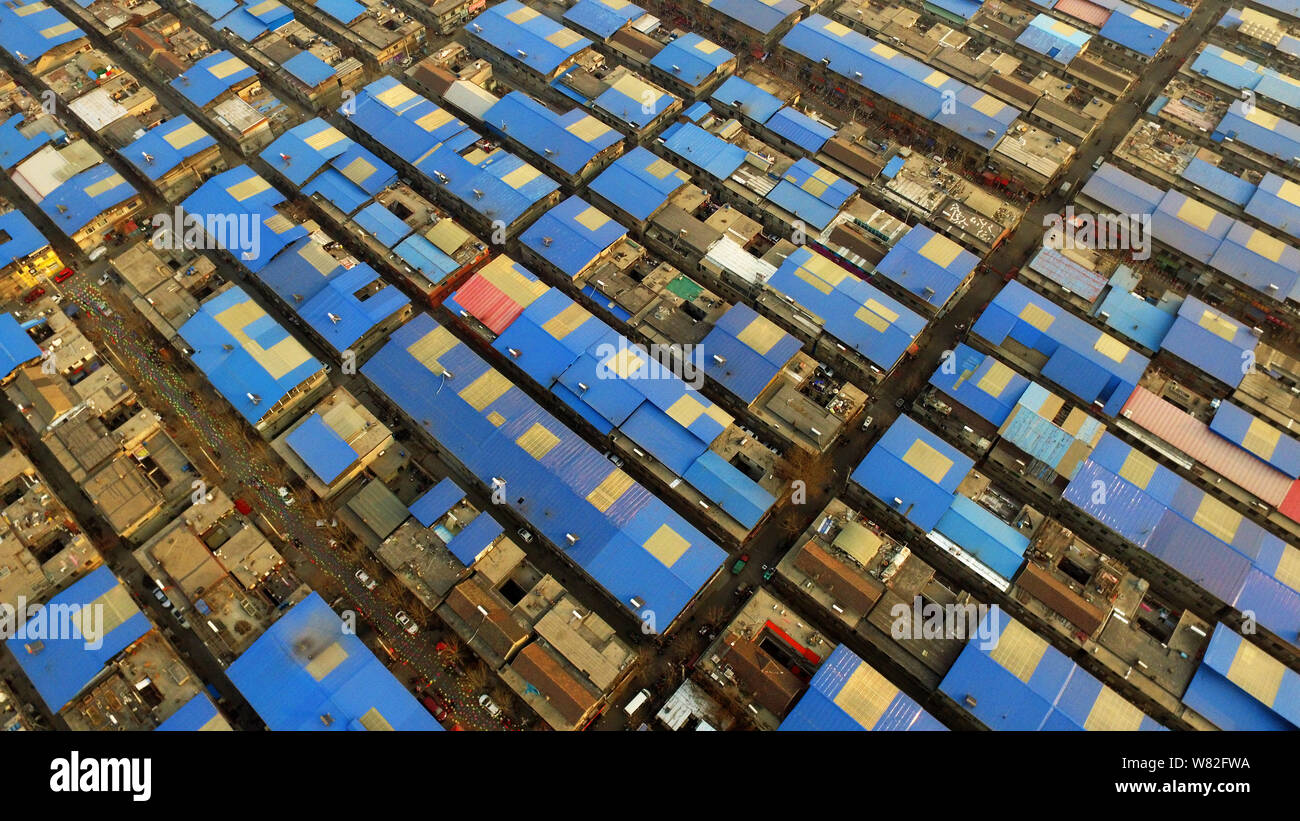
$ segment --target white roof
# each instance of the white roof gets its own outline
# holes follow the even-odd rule
[[[67,104],[68,108],[81,119],[91,131],[98,132],[114,122],[129,115],[127,109],[112,99],[105,88],[99,88]]]
[[[445,100],[471,116],[481,121],[484,115],[499,99],[477,84],[462,80],[457,80],[451,84],[443,96]]]
[[[776,267],[754,256],[729,237],[723,236],[710,247],[705,259],[715,265],[750,283],[766,283],[776,271]]]

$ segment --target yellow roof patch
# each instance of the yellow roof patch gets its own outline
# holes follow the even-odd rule
[[[1138,731],[1145,714],[1109,687],[1103,686],[1096,699],[1084,724],[1084,731]]]
[[[847,26],[829,19],[823,27],[823,30],[837,37],[843,37],[851,31]]]
[[[1051,29],[1056,32],[1067,37],[1071,37],[1077,33],[1077,29],[1059,20],[1052,21]]]
[[[359,723],[368,731],[395,731],[392,726],[376,707],[372,707],[358,719]]]
[[[40,32],[41,36],[46,39],[50,39],[64,34],[73,31],[77,28],[72,22],[65,22],[45,29]]]
[[[1231,544],[1242,521],[1242,515],[1218,500],[1206,494],[1202,499],[1193,517],[1193,522],[1225,542]]]
[[[660,526],[652,536],[642,546],[649,552],[662,564],[666,567],[672,567],[690,547],[690,543],[668,525],[664,524]]]
[[[815,197],[819,197],[826,191],[828,187],[827,183],[813,176],[809,176],[805,181],[801,188]]]
[[[922,246],[919,252],[921,256],[941,267],[946,268],[955,260],[962,250],[961,246],[944,236],[936,234]]]
[[[1281,241],[1255,228],[1246,244],[1247,249],[1273,262],[1278,262],[1287,246]]]
[[[1004,103],[991,95],[985,94],[971,107],[978,112],[990,117],[998,116],[1006,107]]]
[[[432,132],[454,119],[452,114],[445,110],[437,107],[436,109],[417,119],[415,123],[427,132]]]
[[[1183,221],[1203,231],[1208,230],[1218,212],[1201,202],[1188,198],[1178,210],[1176,216]]]
[[[439,326],[412,343],[406,350],[414,359],[430,371],[439,375],[444,369],[440,362],[441,357],[457,345],[458,341],[445,327]]]
[[[1266,128],[1270,130],[1274,130],[1280,121],[1280,117],[1265,111],[1256,107],[1252,107],[1249,111],[1244,113],[1245,118],[1251,122]]]
[[[376,95],[376,99],[383,104],[391,109],[396,108],[415,97],[416,93],[404,85],[400,83]]]
[[[1051,326],[1054,321],[1055,317],[1042,308],[1037,305],[1029,302],[1021,311],[1018,318],[1026,322],[1039,331],[1045,331]]]
[[[948,75],[940,71],[936,70],[930,73],[925,79],[924,82],[928,85],[937,88],[941,86],[950,79]]]
[[[173,148],[179,150],[193,143],[206,135],[206,131],[200,126],[194,122],[190,122],[165,136],[164,140]]]
[[[525,164],[503,176],[502,181],[514,189],[518,189],[540,176],[541,172],[537,169],[529,164]]]
[[[1047,648],[1047,642],[1016,621],[1010,620],[988,656],[1022,682],[1029,683]]]
[[[898,52],[890,47],[882,43],[877,43],[871,48],[871,52],[876,55],[887,60],[896,56]]]
[[[1216,312],[1206,309],[1198,321],[1199,326],[1230,342],[1235,336],[1237,329],[1235,324]]]
[[[575,217],[575,221],[581,225],[586,229],[593,232],[598,230],[608,223],[610,218],[602,213],[600,210],[593,206],[589,206],[583,211]]]
[[[1300,550],[1290,545],[1285,545],[1277,567],[1274,573],[1274,578],[1294,590],[1300,590]]]
[[[1281,438],[1281,431],[1265,422],[1259,419],[1252,419],[1242,440],[1242,447],[1266,460],[1271,458]]]
[[[677,170],[672,164],[661,158],[655,160],[645,168],[646,173],[658,179],[662,179]]]
[[[1093,346],[1095,350],[1116,362],[1123,362],[1129,350],[1125,344],[1108,334],[1103,333],[1099,337],[1097,341]]]
[[[342,133],[330,125],[319,132],[304,140],[310,147],[318,151],[323,150],[338,143],[346,138]]]
[[[247,9],[248,13],[255,15],[259,15],[283,5],[277,0],[263,0],[265,1]]]
[[[1300,185],[1293,181],[1287,180],[1282,183],[1277,191],[1276,196],[1294,205],[1300,206]]]
[[[607,133],[611,128],[592,116],[588,115],[566,127],[566,131],[573,134],[586,142],[591,142]]]
[[[977,384],[978,388],[985,393],[995,397],[999,396],[1015,375],[1015,371],[1003,363],[995,360],[990,368]]]
[[[1154,474],[1157,464],[1154,460],[1136,450],[1131,450],[1119,472],[1119,476],[1145,491]]]
[[[570,303],[567,307],[543,324],[542,329],[552,337],[558,339],[564,339],[567,335],[587,321],[592,316],[587,310],[577,303]]]
[[[903,458],[904,462],[936,484],[940,483],[953,466],[953,461],[919,438],[909,448]]]
[[[227,193],[235,200],[241,202],[271,188],[268,182],[257,174],[227,188]]]
[[[1236,65],[1244,65],[1247,60],[1246,56],[1225,50],[1222,50],[1219,56],[1222,59]]]
[[[217,79],[224,79],[247,68],[247,66],[243,61],[236,57],[231,57],[208,69],[209,73]]]
[[[613,372],[621,379],[627,379],[647,364],[631,347],[624,347],[601,363],[605,368]]]
[[[376,170],[375,166],[364,158],[359,156],[346,165],[340,172],[344,177],[353,182],[359,184],[367,179],[374,174]]]
[[[535,423],[516,439],[516,443],[524,450],[535,459],[540,460],[559,444],[560,439],[540,423]]]
[[[1263,704],[1270,707],[1274,704],[1283,679],[1285,668],[1282,664],[1248,641],[1242,639],[1227,672],[1226,678]]]
[[[634,485],[633,479],[621,470],[616,468],[595,488],[585,498],[602,513],[606,512],[623,494]]]
[[[348,658],[348,653],[343,648],[340,643],[336,641],[313,657],[303,668],[314,680],[319,682]]]
[[[566,48],[583,39],[577,33],[567,28],[562,28],[547,36],[545,39],[552,44],[560,48]]]
[[[521,24],[537,17],[540,13],[530,7],[521,5],[521,7],[510,14],[506,15],[507,19],[516,24]]]
[[[459,396],[477,411],[481,412],[507,392],[511,388],[512,384],[509,379],[493,369],[489,369],[482,374],[459,392]]]
[[[111,190],[116,187],[124,183],[124,178],[119,174],[115,173],[104,179],[98,181],[83,189],[86,196],[92,199]]]
[[[829,294],[833,290],[832,285],[815,275],[804,266],[800,266],[794,273],[798,277],[824,294]]]
[[[899,692],[898,688],[882,675],[867,664],[863,662],[852,672],[842,688],[833,701],[838,706],[863,728],[869,730],[877,724]]]
[[[719,50],[720,46],[708,40],[701,39],[701,40],[695,43],[694,48],[704,54],[712,54]]]
[[[765,355],[785,336],[785,332],[778,326],[762,316],[757,316],[738,334],[737,339],[752,350],[761,355]]]
[[[1167,25],[1167,21],[1160,17],[1154,14],[1141,9],[1134,9],[1128,14],[1131,18],[1152,28],[1162,29]]]
[[[24,17],[34,13],[48,9],[49,6],[43,2],[38,2],[18,7],[13,9],[14,13],[20,17]]]

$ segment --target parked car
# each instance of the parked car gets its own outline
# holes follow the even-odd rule
[[[71,278],[76,272],[70,267],[65,267],[52,278],[55,283],[61,283]]]
[[[749,557],[747,553],[743,554],[736,560],[731,569],[731,573],[734,575],[738,575],[748,563]]]
[[[155,587],[153,590],[153,595],[163,608],[170,610],[173,606],[170,600],[163,590]]]
[[[368,590],[374,590],[379,584],[363,570],[357,570],[354,577]]]
[[[1092,164],[1092,168],[1094,171],[1099,170],[1105,161],[1105,156],[1103,155],[1097,158]]]
[[[29,291],[24,297],[22,302],[29,304],[35,301],[45,294],[46,290],[42,287],[38,286]]]
[[[422,704],[433,716],[439,723],[444,722],[450,718],[450,711],[447,705],[439,700],[430,695],[422,695],[419,700]]]
[[[764,581],[770,580],[776,571],[776,566],[769,566],[765,564],[763,567],[762,577]]]
[[[608,460],[617,467],[621,468],[624,464],[623,459],[618,455],[611,451],[606,453],[605,455]]]
[[[191,625],[182,613],[178,610],[173,610],[173,614],[179,626],[187,630],[191,628]]]
[[[502,712],[500,707],[492,700],[488,694],[484,693],[479,698],[479,705],[485,710],[494,718],[500,718]]]
[[[417,634],[419,629],[417,625],[405,611],[397,611],[395,618],[398,624],[404,628],[407,633],[413,635]]]
[[[526,543],[531,543],[533,540],[533,536],[529,530],[525,528],[518,528],[517,533],[522,540]]]
[[[871,426],[875,418],[871,415],[867,415],[864,420],[861,427],[862,430],[868,430]]]

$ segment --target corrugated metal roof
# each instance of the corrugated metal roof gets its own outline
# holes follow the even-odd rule
[[[1008,337],[1050,357],[1041,371],[1044,377],[1057,383],[1086,403],[1101,402],[1106,413],[1113,415],[1118,412],[1146,370],[1149,360],[1127,346],[1014,280],[1005,285],[972,327],[972,332],[999,347]]]
[[[556,72],[564,61],[591,45],[591,41],[585,38],[516,0],[507,1],[487,8],[465,26],[465,30],[473,37],[483,40],[512,59],[545,76]]]
[[[535,152],[570,174],[578,174],[600,152],[623,139],[623,135],[577,107],[564,114],[559,114],[530,96],[518,91],[512,91],[504,96],[483,115],[484,122],[489,128],[517,138]]]
[[[779,98],[751,83],[737,76],[730,76],[712,94],[711,99],[724,106],[733,106],[738,108],[742,114],[759,123],[764,123],[785,105]]]
[[[515,363],[540,385],[549,388],[587,349],[610,333],[610,328],[558,289],[550,289],[525,308],[521,315],[502,331],[492,345],[495,349],[513,359]]]
[[[321,118],[313,118],[289,130],[276,139],[258,156],[296,186],[300,186],[330,161],[354,145],[343,133]]]
[[[637,220],[644,221],[664,205],[672,194],[690,181],[684,172],[640,146],[636,146],[613,163],[589,185],[592,190]]]
[[[1059,426],[1054,422],[1065,406],[1064,401],[1034,382],[1028,386],[1017,403],[1017,407],[999,431],[1000,435],[1026,453],[1050,466],[1060,475],[1071,480],[1106,430],[1105,426],[1078,408],[1072,408]]]
[[[205,730],[225,730],[232,729],[227,721],[222,717],[206,692],[201,692],[187,701],[184,705],[155,728],[156,731],[174,731],[191,732]]]
[[[32,65],[51,50],[61,45],[83,38],[86,34],[57,10],[37,1],[0,5],[0,46],[22,64]]]
[[[699,86],[717,75],[728,61],[734,59],[735,55],[695,33],[688,32],[669,42],[650,60],[650,64],[692,88]]]
[[[319,413],[312,413],[286,436],[286,443],[324,484],[329,485],[357,461],[358,455],[354,450],[333,428],[329,427]]]
[[[1115,213],[1139,215],[1152,214],[1160,203],[1165,192],[1157,187],[1142,181],[1110,163],[1104,163],[1097,171],[1090,176],[1082,188],[1081,193],[1112,209]]]
[[[1151,304],[1144,299],[1121,287],[1112,287],[1097,310],[1097,316],[1105,321],[1106,325],[1122,335],[1152,351],[1160,350],[1163,341],[1177,319],[1177,313]]]
[[[996,426],[1001,426],[1014,409],[1017,400],[1031,384],[1029,380],[992,356],[985,355],[960,342],[948,360],[943,361],[928,381],[945,394]]]
[[[447,545],[448,550],[466,566],[472,565],[477,557],[504,532],[503,526],[492,517],[485,512],[478,515],[453,536],[452,540]]]
[[[140,137],[119,151],[119,155],[130,163],[148,179],[156,181],[177,167],[183,162],[216,145],[216,140],[205,130],[186,116],[182,115],[168,120],[147,131]]]
[[[1223,400],[1210,421],[1210,430],[1253,454],[1287,476],[1293,478],[1300,477],[1300,441],[1231,402]]]
[[[409,513],[424,527],[431,527],[440,518],[466,497],[466,492],[449,477],[445,477],[408,506]]]
[[[275,209],[284,201],[284,196],[248,166],[241,165],[210,178],[181,203],[183,211],[203,220],[205,228],[212,227],[225,236],[214,236],[212,231],[207,231],[209,240],[234,254],[246,268],[255,272],[260,270],[289,244],[308,235],[306,228],[291,221]]]
[[[51,613],[70,612],[73,636],[61,636],[58,631],[39,639],[16,635],[6,640],[6,647],[51,711],[58,712],[98,676],[108,662],[151,630],[153,625],[132,599],[127,587],[105,565],[91,572],[51,598],[45,605]],[[93,620],[103,631],[101,636],[83,635],[83,622],[74,616],[84,608],[93,608],[102,607],[102,625],[97,618]]]
[[[222,50],[209,55],[190,66],[185,72],[169,82],[170,86],[191,102],[200,107],[206,106],[236,84],[256,75],[256,71],[230,52]]]
[[[1029,543],[1028,537],[1004,522],[969,498],[958,494],[953,499],[952,504],[935,525],[935,530],[947,537],[980,562],[1005,579],[1012,580],[1023,562],[1023,554]]]
[[[510,383],[495,400],[472,388],[492,370],[482,360],[423,313],[394,333],[388,344],[369,360],[361,371],[487,485],[495,477],[505,479],[508,503],[553,543],[564,546],[566,554],[635,614],[652,610],[660,626],[669,623],[721,566],[726,554]],[[571,533],[579,540],[570,546],[565,533]],[[441,376],[444,370],[455,373],[450,381]],[[542,440],[555,442],[547,448],[537,446]],[[639,608],[631,603],[633,596],[643,603]]]
[[[1246,213],[1279,230],[1296,239],[1300,239],[1300,186],[1269,171],[1265,176],[1244,208]]]
[[[1055,248],[1044,245],[1029,262],[1028,267],[1035,272],[1091,303],[1101,294],[1107,283],[1106,279],[1094,270],[1087,268],[1070,258]]]
[[[793,15],[797,14],[804,9],[804,5],[796,0],[707,0],[700,0],[710,9],[720,13],[756,31],[765,34],[771,31]]]
[[[1239,176],[1230,173],[1195,156],[1181,174],[1182,178],[1239,206],[1245,206],[1256,190],[1256,186]]]
[[[341,620],[317,593],[313,593],[282,615],[226,670],[230,679],[272,730],[439,730],[443,729],[356,635],[346,630]]]
[[[743,303],[730,307],[700,344],[704,352],[704,369],[706,374],[748,404],[753,402],[802,347],[799,341]]]
[[[779,727],[780,731],[862,731],[943,730],[947,729],[882,675],[843,645],[839,645],[823,662],[810,682],[808,689]]]
[[[896,510],[923,530],[931,531],[951,505],[956,487],[973,466],[973,461],[955,448],[907,416],[899,416],[852,473],[851,478],[891,508]]]
[[[1183,702],[1224,730],[1294,730],[1300,727],[1300,676],[1219,623],[1215,629],[1202,661],[1183,698]]]
[[[569,276],[576,277],[611,246],[626,235],[626,228],[578,196],[572,196],[553,207],[521,234],[520,241]]]
[[[1090,38],[1088,34],[1045,14],[1038,13],[1016,40],[1017,44],[1022,45],[1063,65],[1067,65],[1086,45]]]
[[[1248,108],[1244,99],[1233,102],[1211,135],[1212,139],[1219,141],[1230,139],[1255,149],[1283,162],[1291,162],[1293,158],[1300,156],[1300,126],[1262,109],[1253,107]]]
[[[107,163],[101,162],[63,182],[38,203],[41,209],[66,235],[70,236],[85,227],[107,210],[136,196],[138,192],[115,168]]]
[[[406,161],[415,164],[441,144],[467,131],[466,124],[410,89],[393,76],[385,76],[364,87],[352,102],[352,106],[341,107],[341,113],[357,127]]]
[[[876,266],[876,271],[936,307],[944,306],[979,263],[978,257],[955,242],[918,223],[905,234]]]
[[[675,123],[665,130],[659,138],[667,149],[688,163],[698,167],[718,181],[726,181],[744,162],[748,152],[744,148],[730,143],[692,123]]]
[[[302,51],[280,64],[287,72],[310,88],[314,88],[331,79],[335,73],[335,69],[311,52]]]
[[[1160,347],[1195,366],[1207,374],[1234,388],[1240,383],[1246,371],[1245,365],[1251,361],[1259,340],[1250,330],[1236,320],[1189,295],[1180,308],[1177,318],[1162,341]]]
[[[238,6],[213,24],[214,30],[230,32],[246,43],[251,43],[269,32],[269,27],[254,16],[243,6]]]
[[[1173,31],[1177,28],[1178,24],[1120,1],[1100,29],[1099,35],[1117,44],[1146,57],[1152,57],[1157,54]]]
[[[830,260],[805,247],[800,247],[787,257],[767,282],[769,288],[791,298],[809,313],[822,319],[826,331],[845,345],[854,349],[883,370],[891,370],[926,326],[926,320]]]
[[[810,225],[819,232],[828,227],[851,197],[857,193],[857,186],[807,158],[801,158],[786,170],[775,187],[767,195],[767,199]]]
[[[815,63],[828,61],[828,70],[908,109],[989,150],[1004,136],[1020,114],[1019,110],[893,49],[824,16],[814,14],[798,23],[782,40],[782,45]]]
[[[809,154],[818,152],[825,143],[837,134],[835,129],[814,119],[795,108],[786,105],[764,122],[765,127],[797,146]]]
[[[615,0],[609,3],[599,0],[580,0],[562,15],[564,20],[604,39],[608,38],[627,23],[640,17],[645,13],[642,8],[624,0]]]

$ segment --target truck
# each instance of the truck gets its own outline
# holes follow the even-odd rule
[[[748,553],[741,555],[735,562],[731,568],[731,572],[733,575],[737,575],[742,572],[749,559]]]
[[[652,693],[647,689],[642,689],[631,699],[624,709],[627,716],[632,717],[649,699]]]

